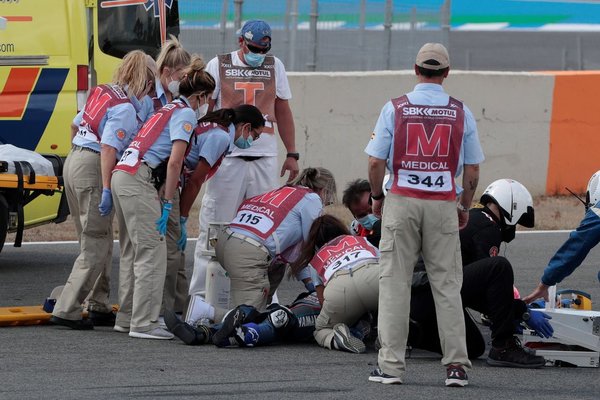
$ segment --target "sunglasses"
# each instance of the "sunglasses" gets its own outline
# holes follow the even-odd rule
[[[266,47],[258,47],[251,44],[246,40],[245,41],[246,46],[250,52],[257,54],[266,54],[270,51],[271,47],[270,41]]]

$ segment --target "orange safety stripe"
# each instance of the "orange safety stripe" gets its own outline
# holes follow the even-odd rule
[[[549,144],[549,157],[546,190],[547,195],[562,194],[568,194],[565,186],[579,194],[585,192],[588,178],[600,168],[598,153],[600,146],[600,134],[597,129],[600,124],[600,72],[574,72],[552,73],[555,77]]]
[[[0,118],[18,118],[22,116],[27,104],[28,98],[33,88],[39,74],[40,68],[35,67],[33,68],[12,68],[8,76],[4,88],[0,94]]]

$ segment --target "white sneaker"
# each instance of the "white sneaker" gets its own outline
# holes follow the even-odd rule
[[[156,328],[148,332],[132,332],[134,331],[129,332],[129,336],[133,338],[150,339],[165,340],[169,340],[174,338],[173,334],[161,328]]]
[[[159,316],[158,321],[160,329],[161,328],[165,330],[168,330],[168,328],[166,324],[163,316]]]
[[[113,330],[117,332],[124,333],[128,333],[130,329],[128,328],[130,327],[123,327],[118,325],[114,325]]]
[[[213,306],[205,301],[200,295],[192,295],[190,300],[185,318],[185,322],[192,326],[196,326],[201,320],[205,319],[214,320],[215,310]]]

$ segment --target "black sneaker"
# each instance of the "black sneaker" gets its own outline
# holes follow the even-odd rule
[[[92,322],[94,326],[107,326],[114,327],[116,320],[116,314],[112,311],[104,313],[105,312],[89,311],[88,314],[88,319]]]
[[[65,326],[74,330],[93,330],[94,326],[89,319],[73,320],[64,319],[56,316],[52,316],[49,321],[55,325]]]
[[[466,373],[462,365],[452,364],[447,367],[447,377],[445,381],[445,385],[449,387],[463,387],[468,385],[468,378]]]
[[[181,320],[172,310],[165,310],[164,315],[164,320],[168,330],[181,340],[187,345],[199,345],[208,343],[210,339],[210,328],[203,325],[199,325],[195,328]]]
[[[523,348],[518,338],[514,337],[507,341],[506,346],[501,348],[492,347],[487,358],[487,364],[492,366],[520,368],[540,368],[545,365],[545,361],[544,357],[535,355],[535,353],[528,349]]]
[[[402,381],[400,377],[389,375],[383,372],[380,368],[377,368],[371,372],[368,381],[375,382],[385,384],[402,384]]]
[[[234,337],[237,342],[240,346],[244,346],[244,336],[241,327],[245,317],[245,314],[240,306],[239,306],[232,310],[224,317],[221,328],[213,334],[212,339],[213,344],[219,347],[227,347],[231,345],[230,337]]]

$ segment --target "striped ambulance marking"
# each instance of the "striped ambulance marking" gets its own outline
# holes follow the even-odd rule
[[[40,68],[35,67],[31,68],[12,68],[7,78],[4,88],[0,94],[0,118],[21,118],[25,109],[29,95],[33,88],[39,74]]]

